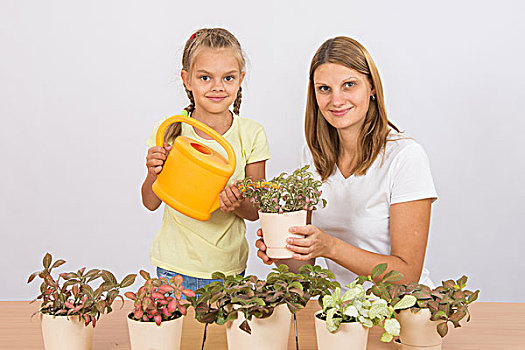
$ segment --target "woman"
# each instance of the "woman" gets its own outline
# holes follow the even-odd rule
[[[285,263],[295,270],[302,264],[314,264],[317,257],[326,258],[327,265],[342,285],[349,283],[358,275],[367,275],[375,265],[386,262],[389,268],[401,272],[405,278],[398,283],[417,281],[432,286],[428,271],[423,268],[431,213],[431,204],[437,197],[425,151],[413,140],[399,134],[399,130],[387,118],[381,81],[376,66],[366,49],[356,41],[347,37],[337,37],[324,42],[314,56],[311,63],[305,126],[308,147],[303,151],[303,164],[310,164],[317,177],[325,181],[322,187],[323,196],[328,202],[327,207],[313,212],[311,225],[290,228],[291,232],[305,235],[305,238],[289,238],[287,247],[294,252],[293,260],[285,260],[275,263]],[[265,253],[266,247],[262,238],[255,243],[259,249],[258,255],[267,265],[274,262]],[[263,236],[260,229],[258,235]]]

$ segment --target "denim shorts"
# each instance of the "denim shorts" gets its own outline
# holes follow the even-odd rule
[[[183,277],[183,281],[182,285],[187,289],[190,289],[194,291],[216,281],[222,281],[219,279],[206,279],[194,277],[182,274],[172,271],[157,267],[157,274],[158,278],[164,277],[169,280],[172,277],[178,274]],[[245,270],[239,274],[244,276]]]

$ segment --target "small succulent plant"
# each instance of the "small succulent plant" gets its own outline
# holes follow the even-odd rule
[[[134,301],[134,308],[130,315],[131,319],[144,322],[154,322],[160,326],[162,322],[175,319],[182,315],[186,315],[188,303],[181,302],[183,295],[187,297],[195,297],[195,292],[182,286],[183,278],[181,275],[176,275],[168,280],[164,278],[152,278],[148,272],[141,270],[140,275],[144,278],[145,282],[136,293],[132,292],[126,292],[125,296]]]
[[[302,210],[315,210],[317,205],[321,200],[323,207],[326,206],[326,200],[320,198],[322,181],[314,180],[312,173],[308,171],[309,165],[297,169],[291,174],[282,173],[269,181],[262,180],[258,181],[254,181],[249,177],[237,182],[236,185],[238,189],[245,198],[249,198],[252,202],[261,212],[268,213],[280,213],[297,211]]]
[[[196,319],[202,323],[215,323],[222,325],[229,321],[237,319],[239,313],[243,313],[245,319],[240,325],[241,329],[250,334],[251,330],[249,323],[253,317],[264,318],[271,316],[275,308],[284,303],[293,314],[304,307],[313,294],[320,295],[319,291],[331,283],[325,276],[330,272],[317,267],[304,268],[302,273],[297,274],[290,272],[286,265],[280,265],[272,270],[267,276],[265,280],[261,280],[254,276],[243,277],[239,275],[226,276],[220,272],[216,272],[212,275],[212,279],[221,279],[222,281],[214,282],[196,291],[199,296],[198,298],[190,298],[195,309]]]
[[[360,276],[346,286],[349,289],[341,295],[341,291],[338,286],[333,293],[322,297],[322,304],[323,314],[321,315],[326,321],[326,325],[328,330],[333,333],[337,330],[342,322],[359,322],[365,327],[370,328],[375,325],[380,326],[384,328],[384,332],[381,338],[382,342],[390,342],[394,336],[398,336],[400,331],[400,326],[398,321],[394,317],[394,311],[412,306],[416,301],[415,297],[408,295],[398,300],[392,304],[385,299],[370,294],[367,294],[363,285],[366,282],[372,282],[386,270],[386,264],[382,264],[375,267],[370,276]],[[402,278],[402,274],[395,271],[391,271],[382,278],[385,283],[396,281]]]
[[[67,262],[61,259],[53,262],[51,254],[47,253],[43,259],[43,270],[35,272],[29,276],[28,283],[33,281],[37,276],[43,280],[40,286],[40,293],[34,301],[42,299],[39,312],[57,316],[73,316],[77,315],[83,318],[86,326],[90,324],[94,327],[102,314],[111,312],[113,303],[116,298],[124,299],[119,293],[120,289],[133,285],[137,274],[129,274],[119,283],[113,274],[107,270],[93,269],[88,270],[84,267],[75,272],[61,273],[56,277],[52,277],[52,271]],[[94,289],[93,284],[102,279],[98,287]]]

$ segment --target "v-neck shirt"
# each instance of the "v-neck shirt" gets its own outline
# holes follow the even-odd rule
[[[327,207],[319,208],[312,213],[312,224],[333,236],[357,247],[375,253],[386,255],[390,255],[391,245],[389,226],[391,205],[399,203],[429,198],[436,200],[437,196],[432,177],[428,158],[422,147],[413,139],[394,136],[392,140],[386,143],[384,155],[379,155],[368,170],[366,175],[360,176],[351,175],[346,179],[336,165],[333,174],[321,185],[322,195],[327,201]],[[326,264],[343,286],[355,280],[356,274],[326,258]],[[316,179],[321,180],[315,169],[312,156],[306,145],[302,153],[301,165],[310,164],[310,170]],[[424,268],[419,282],[432,286],[428,270]]]

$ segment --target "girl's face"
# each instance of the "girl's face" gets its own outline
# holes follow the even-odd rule
[[[367,76],[352,69],[338,64],[330,63],[326,63],[319,66],[315,71],[313,76],[316,100],[320,110],[325,119],[334,127],[339,130],[351,128],[359,131],[363,124],[368,110],[370,98],[374,93]]]
[[[228,48],[216,49],[204,48],[197,56],[193,58],[191,72],[182,71],[181,75],[186,88],[192,92],[195,100],[196,109],[212,114],[220,114],[226,112],[235,100],[245,74],[240,69],[239,64],[234,54],[233,49]]]

